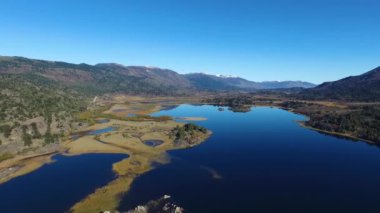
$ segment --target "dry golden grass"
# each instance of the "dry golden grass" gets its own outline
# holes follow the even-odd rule
[[[145,104],[137,102],[133,103],[123,104],[115,104],[109,109],[103,112],[105,114],[111,114],[116,116],[123,117],[133,114],[138,115],[146,115],[160,110],[161,106],[158,104]]]
[[[71,209],[72,212],[79,213],[86,213],[103,212],[107,210],[112,210],[116,209],[119,203],[122,196],[125,192],[129,190],[131,184],[134,178],[133,177],[121,176],[105,186],[98,189],[92,194],[82,201],[74,205]]]
[[[318,104],[319,105],[329,107],[340,108],[342,109],[347,108],[347,104],[339,102],[327,101],[305,101],[308,103]]]
[[[67,149],[67,153],[71,155],[75,155],[89,153],[122,153],[126,152],[122,149],[118,147],[112,146],[105,144],[101,143],[94,139],[94,136],[84,136],[75,141],[70,142],[63,145],[63,147]]]

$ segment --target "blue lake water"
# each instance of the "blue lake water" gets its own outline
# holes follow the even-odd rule
[[[212,137],[199,146],[190,149],[171,151],[172,162],[157,168],[136,179],[131,190],[123,199],[120,209],[128,209],[149,200],[157,198],[165,194],[169,194],[189,212],[293,212],[380,212],[380,207],[377,196],[380,192],[380,171],[377,166],[380,161],[380,151],[378,147],[369,145],[363,142],[356,142],[322,134],[300,126],[295,120],[305,120],[305,117],[281,109],[266,107],[258,107],[247,113],[234,113],[227,110],[219,111],[217,107],[183,105],[176,108],[159,112],[153,115],[169,115],[175,117],[207,117],[209,120],[194,122],[213,131]]]
[[[69,157],[57,155],[52,158],[56,161],[50,164],[45,165],[41,168],[27,175],[15,178],[10,181],[0,185],[0,212],[16,213],[37,212],[46,212],[53,213],[65,212],[77,202],[84,198],[96,189],[106,184],[115,178],[115,174],[112,170],[112,164],[121,160],[127,157],[127,155],[117,154],[86,154],[84,155]]]
[[[150,200],[169,194],[189,212],[252,212],[256,213],[287,212],[356,212],[380,212],[377,197],[380,191],[380,172],[377,165],[380,160],[380,150],[363,142],[355,142],[322,134],[299,126],[294,120],[304,120],[305,117],[279,109],[266,107],[258,107],[247,113],[234,113],[227,110],[219,112],[218,107],[182,105],[181,106],[162,111],[153,115],[169,115],[175,117],[205,117],[209,120],[194,122],[213,131],[213,135],[204,143],[191,149],[171,151],[172,162],[161,166],[137,178],[133,184],[131,191],[124,197],[121,206],[122,210],[129,209]],[[0,212],[63,212],[97,188],[104,185],[116,177],[112,170],[112,164],[126,157],[126,155],[104,154],[88,154],[73,157],[55,156],[56,162],[44,166],[38,170],[0,185]],[[113,129],[104,129],[93,134],[100,134]]]

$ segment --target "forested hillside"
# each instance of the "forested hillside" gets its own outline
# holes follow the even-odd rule
[[[324,100],[328,99],[333,100],[356,101],[380,101],[380,67],[378,67],[368,72],[358,76],[351,76],[337,81],[329,82],[324,83],[314,88],[304,90],[300,93],[298,97],[305,99]]]
[[[17,74],[21,75],[30,74],[52,80],[76,90],[82,93],[96,95],[107,93],[121,92],[125,93],[134,94],[167,95],[176,95],[188,92],[189,86],[186,80],[178,74],[173,71],[164,69],[143,67],[126,67],[121,65],[109,64],[101,64],[93,66],[86,64],[73,64],[62,62],[56,62],[30,59],[19,57],[0,57],[0,74]]]
[[[53,143],[59,141],[59,137],[70,129],[70,124],[75,113],[85,110],[89,99],[77,91],[68,88],[44,77],[27,73],[29,74],[4,74],[0,75],[0,142],[3,145],[1,151],[4,153],[19,151],[26,147],[34,147]]]

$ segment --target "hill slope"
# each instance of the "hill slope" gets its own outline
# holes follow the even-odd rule
[[[279,82],[275,81],[269,82],[254,82],[238,77],[229,77],[210,75],[199,73],[181,75],[176,72],[171,70],[152,67],[136,66],[125,66],[113,63],[106,63],[94,65],[83,64],[74,64],[63,62],[48,61],[31,59],[20,57],[0,57],[0,74],[17,74],[22,75],[26,74],[46,78],[88,94],[96,95],[97,94],[119,92],[134,94],[165,95],[177,95],[190,94],[195,91],[200,91],[241,90],[248,91],[260,89],[268,89],[289,88],[298,87],[307,88],[315,86],[311,83],[296,81],[291,81]]]
[[[88,94],[97,94],[119,92],[129,93],[130,94],[173,95],[185,93],[190,86],[186,79],[177,73],[171,70],[145,67],[127,67],[115,64],[99,64],[94,66],[86,64],[74,64],[62,62],[56,62],[39,60],[35,60],[19,57],[0,57],[0,74],[6,74],[33,75],[52,80],[69,87]]]
[[[324,83],[314,88],[308,89],[303,91],[298,95],[302,98],[309,99],[331,99],[353,101],[380,101],[380,67],[378,67],[368,72],[358,76],[351,76],[337,81]]]
[[[236,81],[231,81],[227,78],[223,78],[212,75],[209,75],[201,73],[191,73],[193,74],[188,74],[184,75],[187,80],[195,87],[201,90],[206,90],[210,91],[219,90],[235,90],[243,88],[246,89],[250,88],[249,85],[241,87],[238,82],[234,82],[237,81],[242,81],[240,82],[246,81],[246,80],[238,78],[233,79]]]

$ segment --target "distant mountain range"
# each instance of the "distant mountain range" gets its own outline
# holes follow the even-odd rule
[[[35,75],[45,78],[70,87],[77,88],[90,93],[124,92],[133,93],[143,93],[155,95],[162,94],[168,95],[175,94],[183,94],[192,91],[206,91],[237,90],[249,91],[263,89],[294,88],[292,87],[308,88],[316,86],[310,83],[298,81],[270,82],[254,82],[238,77],[218,76],[199,73],[189,74],[183,75],[171,70],[151,67],[139,66],[125,66],[113,63],[106,63],[94,65],[82,64],[77,64],[30,59],[21,57],[0,57],[0,74]]]
[[[194,92],[211,91],[243,91],[247,92],[261,90],[272,90],[296,88],[303,88],[297,96],[304,99],[327,99],[357,101],[380,101],[380,67],[358,76],[351,76],[337,81],[327,82],[317,86],[311,83],[299,81],[276,81],[256,82],[233,76],[213,75],[202,73],[180,74],[172,70],[153,67],[137,66],[128,66],[112,63],[105,63],[93,65],[83,64],[77,64],[31,59],[20,57],[0,57],[0,76],[4,86],[12,78],[16,76],[24,82],[28,82],[32,85],[36,84],[37,80],[39,86],[49,85],[50,88],[54,84],[56,88],[68,88],[83,94],[90,94],[95,95],[99,94],[119,92],[131,94],[170,95],[175,95],[190,94]],[[11,78],[6,76],[14,76]]]
[[[201,73],[193,73],[184,75],[191,83],[193,85],[198,88],[205,90],[229,90],[238,89],[247,90],[270,89],[277,89],[300,88],[309,88],[317,86],[311,83],[299,81],[275,81],[255,82],[251,81],[238,77],[227,76],[217,75],[219,76]]]
[[[299,93],[299,97],[307,99],[331,99],[335,100],[358,101],[380,101],[380,66],[370,71],[361,75],[355,76],[351,76],[337,81],[329,82],[324,83],[316,87],[304,90]]]

